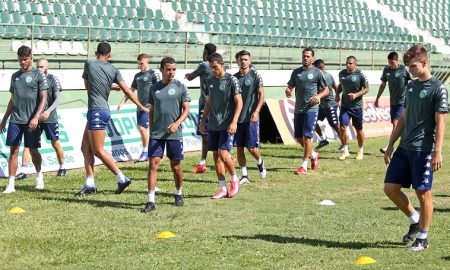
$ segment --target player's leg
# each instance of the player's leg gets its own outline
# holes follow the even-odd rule
[[[60,143],[59,138],[59,127],[57,123],[46,123],[42,124],[47,139],[51,141],[51,144],[54,149],[56,153],[59,164],[59,168],[57,174],[57,176],[65,176],[67,171],[66,171],[64,159],[64,152]]]
[[[340,140],[340,132],[339,123],[338,119],[339,119],[337,112],[337,110],[338,106],[336,105],[327,109],[326,114],[326,118],[329,124],[333,129],[336,133],[339,140]]]
[[[234,166],[234,162],[229,152],[231,150],[233,143],[233,135],[229,135],[229,133],[225,130],[219,132],[218,153],[220,159],[223,163],[225,168],[230,174],[230,186],[228,194],[228,197],[234,197],[238,193],[239,187],[239,180],[236,173]]]
[[[8,175],[9,173],[8,183],[3,193],[7,194],[15,192],[15,183],[16,175],[18,164],[18,156],[23,135],[25,129],[27,128],[26,125],[22,125],[10,122],[9,123],[7,132],[6,145],[10,147],[10,154],[8,160]]]
[[[247,129],[246,138],[246,146],[250,153],[256,161],[256,164],[258,168],[260,178],[263,179],[266,177],[267,170],[266,169],[264,160],[262,158],[259,148],[259,122],[250,122]]]
[[[37,127],[36,129],[31,131],[27,129],[24,132],[24,146],[29,148],[30,153],[33,164],[36,170],[36,174],[35,178],[36,182],[36,189],[40,190],[44,190],[44,183],[42,169],[42,159],[41,155],[38,150],[41,146],[40,140],[42,131],[41,127]]]
[[[142,208],[141,212],[146,213],[155,210],[156,197],[156,190],[155,192],[157,180],[157,173],[160,163],[161,157],[159,156],[151,156],[156,154],[156,152],[151,151],[152,147],[155,151],[160,151],[155,149],[160,147],[162,146],[157,143],[155,143],[159,145],[152,144],[152,141],[150,141],[150,145],[149,149],[152,153],[149,158],[149,168],[147,178],[148,190],[148,197],[147,202],[143,209]]]
[[[363,158],[363,154],[364,150],[363,149],[364,141],[363,122],[363,112],[362,108],[358,108],[360,109],[356,109],[352,110],[352,123],[356,131],[357,139],[358,144],[359,148],[356,159],[358,160],[362,160]]]
[[[167,146],[167,155],[170,160],[170,163],[175,183],[175,187],[174,198],[175,199],[174,206],[183,206],[184,204],[182,189],[183,181],[183,172],[181,162],[184,158],[183,149],[183,140],[169,140],[166,142]]]
[[[216,175],[218,179],[219,187],[218,191],[210,198],[213,199],[217,199],[224,198],[226,197],[228,193],[225,178],[225,169],[224,164],[221,160],[218,152],[219,146],[219,132],[217,131],[213,131],[209,130],[208,133],[208,150],[213,152],[213,159],[215,167]]]
[[[325,146],[329,144],[326,134],[322,132],[321,128],[317,122],[316,121],[315,131],[318,137],[320,142],[319,143],[316,147],[316,150],[318,150]],[[324,108],[320,108],[318,114],[318,119],[316,120],[322,121],[326,118],[326,114],[325,111],[329,109]]]
[[[245,140],[247,123],[238,123],[236,132],[234,135],[234,146],[236,147],[237,153],[237,157],[238,163],[241,169],[242,176],[240,180],[240,184],[248,184],[249,182],[248,173],[246,163],[246,158],[244,149],[245,145]]]
[[[349,158],[348,139],[347,128],[350,122],[349,109],[345,108],[342,107],[340,113],[339,118],[340,128],[339,126],[340,131],[339,133],[343,147],[343,151],[340,157],[338,158],[341,160],[345,160],[348,156]]]
[[[76,195],[80,196],[89,194],[96,193],[97,190],[94,179],[94,166],[95,160],[94,155],[92,151],[89,139],[88,127],[89,123],[87,123],[84,130],[83,135],[81,146],[81,151],[83,155],[84,159],[84,164],[86,175],[86,180],[82,188]]]
[[[142,149],[140,156],[138,159],[139,162],[143,162],[148,160],[148,155],[149,135],[149,131],[148,127],[149,117],[148,112],[138,111],[136,112],[137,118],[138,130],[140,134],[141,139]]]
[[[305,153],[305,145],[303,132],[305,123],[305,114],[299,113],[295,113],[294,116],[294,123],[293,121],[294,127],[294,136],[297,141],[303,148],[303,149]],[[307,169],[308,157],[306,160],[303,158],[298,169],[297,169],[295,173],[299,175],[305,173],[306,173]]]
[[[31,159],[29,148],[25,147],[24,146],[22,153],[21,165],[19,170],[17,171],[16,180],[21,180],[26,178],[27,176],[27,170],[29,163]]]
[[[199,163],[194,167],[193,172],[194,173],[204,173],[206,170],[206,161],[208,150],[208,135],[206,134],[202,134],[199,129],[199,124],[203,116],[204,106],[205,105],[200,105],[199,108],[198,112],[198,116],[197,135],[200,135],[202,140],[201,157]],[[207,124],[208,126],[208,122],[206,119],[205,124],[205,131],[206,133],[208,129]]]

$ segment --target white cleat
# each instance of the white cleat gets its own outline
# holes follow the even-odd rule
[[[14,185],[7,185],[7,186],[3,192],[3,194],[10,194],[16,192]]]

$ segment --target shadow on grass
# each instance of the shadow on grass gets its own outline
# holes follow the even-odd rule
[[[445,256],[441,258],[444,260],[449,261],[450,261],[450,256]]]
[[[89,204],[93,206],[101,208],[106,207],[117,208],[132,209],[136,209],[136,207],[141,206],[144,204],[142,203],[137,204],[131,203],[119,202],[115,201],[111,201],[97,200],[89,198],[89,196],[88,196],[83,197],[63,198],[43,197],[39,198],[43,200],[58,201],[73,203],[88,204]]]
[[[304,237],[292,237],[276,235],[268,234],[259,234],[252,236],[225,236],[225,238],[234,238],[240,240],[263,240],[268,242],[284,244],[291,244],[289,243],[302,244],[316,247],[318,246],[330,248],[356,249],[375,248],[395,248],[405,246],[401,243],[397,242],[386,241],[378,242],[343,242],[327,240],[317,239],[312,239]]]
[[[441,197],[446,198],[450,197],[450,194],[438,194],[433,196],[437,197]]]
[[[434,212],[442,213],[446,213],[450,212],[450,208],[443,208],[435,207],[434,210]],[[399,211],[399,209],[395,207],[384,207],[381,209],[388,211]]]

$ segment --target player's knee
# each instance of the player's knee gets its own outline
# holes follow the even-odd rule
[[[399,193],[400,189],[391,185],[384,185],[384,186],[383,190],[386,196],[390,198],[394,196]]]

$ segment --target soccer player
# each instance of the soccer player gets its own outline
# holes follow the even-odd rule
[[[295,173],[299,175],[307,173],[308,159],[311,158],[311,169],[316,170],[318,166],[319,153],[312,150],[312,140],[317,120],[320,100],[328,95],[329,91],[322,73],[319,69],[313,66],[314,52],[313,48],[305,48],[302,52],[302,67],[295,69],[292,73],[287,87],[285,91],[286,97],[290,98],[295,88],[295,100],[296,98],[294,113],[294,136],[304,149],[303,158],[300,166]]]
[[[339,85],[336,94],[336,100],[340,105],[340,113],[339,117],[341,141],[343,145],[343,151],[338,160],[344,160],[349,156],[347,128],[351,120],[352,124],[356,131],[358,144],[359,148],[356,159],[361,161],[363,158],[363,145],[364,141],[363,122],[363,97],[369,90],[367,76],[357,68],[357,59],[353,56],[348,56],[346,62],[346,69],[339,72]],[[340,95],[342,92],[342,99]]]
[[[262,77],[255,69],[250,68],[251,62],[251,57],[250,52],[243,50],[237,53],[237,61],[240,68],[238,72],[234,75],[239,81],[241,92],[243,107],[238,121],[236,134],[234,136],[234,142],[237,149],[237,158],[242,172],[242,176],[240,180],[240,185],[249,183],[249,181],[246,164],[246,159],[244,149],[245,146],[250,153],[256,160],[260,178],[262,179],[266,177],[266,170],[265,165],[259,150],[259,113],[264,102],[264,90]]]
[[[389,165],[385,176],[384,192],[408,218],[410,222],[410,229],[403,238],[404,244],[417,238],[408,251],[420,251],[428,248],[428,232],[433,214],[432,192],[433,172],[439,170],[442,165],[442,147],[448,108],[448,92],[444,85],[435,77],[431,75],[427,51],[423,45],[415,45],[404,53],[403,59],[413,77],[417,79],[411,81],[407,86],[404,109],[398,122],[390,137],[389,143],[384,155],[385,163]],[[420,215],[414,208],[406,195],[400,189],[412,187],[415,191],[420,203]],[[401,135],[400,143],[392,157],[393,146]]]
[[[140,72],[135,75],[131,85],[131,90],[134,92],[136,89],[139,102],[143,105],[148,108],[150,104],[149,103],[150,88],[160,80],[159,74],[157,73],[149,67],[149,55],[145,54],[139,54],[137,58],[137,62]],[[149,128],[149,117],[148,112],[140,110],[141,109],[137,108],[136,115],[137,119],[137,123],[142,143],[142,151],[140,156],[137,161],[140,162],[148,161]],[[117,110],[120,111],[125,102],[129,99],[125,95],[118,106]]]
[[[9,101],[7,109],[0,125],[0,132],[5,132],[7,119],[11,116],[9,123],[6,142],[6,146],[10,146],[10,155],[8,161],[8,167],[9,177],[7,186],[3,193],[8,194],[15,192],[15,177],[18,165],[18,155],[22,137],[24,138],[24,145],[29,148],[33,163],[36,169],[36,190],[44,190],[43,174],[41,171],[42,158],[39,152],[41,130],[39,127],[39,119],[47,103],[47,79],[44,73],[37,69],[33,68],[32,61],[32,49],[26,46],[22,46],[17,50],[18,61],[21,69],[12,75],[10,89],[11,97]]]
[[[399,64],[398,58],[398,54],[395,52],[390,52],[388,55],[388,65],[384,67],[383,72],[381,78],[381,82],[376,99],[374,103],[375,107],[379,107],[379,99],[383,93],[385,89],[387,83],[388,83],[390,96],[390,108],[391,122],[394,130],[402,113],[404,105],[405,93],[406,87],[408,83],[411,79],[410,75],[408,71],[404,65]],[[384,153],[386,148],[380,148],[380,152]]]
[[[200,77],[200,96],[199,101],[198,120],[198,124],[202,118],[204,112],[204,108],[206,101],[207,96],[206,94],[207,90],[206,79],[212,76],[212,73],[209,64],[208,60],[210,55],[216,52],[216,47],[213,43],[205,44],[203,52],[203,61],[198,65],[197,69],[192,72],[185,75],[185,78],[190,81],[196,78],[196,77]],[[202,143],[201,158],[198,164],[194,168],[193,173],[204,173],[206,170],[206,161],[208,150],[207,145],[207,134],[202,134],[200,131],[198,125],[197,135],[200,135],[202,139]],[[206,130],[207,133],[207,127]]]
[[[233,141],[233,136],[236,132],[238,120],[242,109],[242,102],[241,91],[238,79],[225,71],[223,58],[220,54],[214,53],[209,58],[209,64],[214,76],[207,79],[207,99],[203,116],[200,122],[200,131],[205,134],[205,124],[207,116],[208,118],[208,150],[213,152],[216,173],[219,183],[219,189],[216,194],[211,197],[213,199],[219,199],[227,197],[233,197],[238,193],[239,187],[239,180],[236,174],[233,161],[229,153],[231,149]],[[229,190],[227,190],[224,173],[226,167],[231,177]]]
[[[322,71],[326,83],[329,90],[329,94],[321,100],[319,107],[318,120],[322,121],[326,118],[330,126],[335,130],[339,137],[340,130],[339,129],[338,117],[337,112],[338,106],[335,100],[333,89],[336,91],[337,89],[337,85],[332,75],[325,71],[325,62],[321,59],[319,59],[314,62],[314,66]],[[319,137],[320,141],[316,149],[317,150],[329,144],[325,133],[323,133],[319,125],[316,122],[316,132]]]
[[[176,61],[170,57],[165,57],[161,60],[160,69],[163,79],[152,86],[149,98],[150,108],[149,112],[150,132],[149,161],[148,182],[148,202],[142,210],[144,213],[149,212],[155,209],[155,190],[157,179],[157,171],[166,148],[167,156],[170,160],[170,164],[175,182],[175,206],[183,206],[184,204],[182,192],[183,174],[181,163],[183,159],[183,136],[181,126],[183,122],[189,115],[189,103],[191,100],[186,86],[179,81],[174,79],[176,71]]]
[[[106,127],[110,119],[110,112],[108,103],[108,99],[112,84],[116,83],[129,99],[138,106],[141,111],[149,111],[138,100],[127,86],[124,81],[119,70],[112,65],[108,61],[111,55],[111,47],[107,42],[102,42],[98,44],[96,53],[97,59],[85,62],[84,71],[82,76],[88,95],[88,105],[87,122],[83,136],[81,150],[85,159],[86,181],[82,188],[76,195],[80,196],[95,193],[97,190],[94,179],[94,156],[100,159],[107,168],[115,174],[118,184],[116,194],[122,193],[126,187],[131,184],[131,180],[124,175],[118,167],[113,158],[103,149],[106,132]]]
[[[61,98],[60,93],[62,90],[60,83],[58,79],[55,75],[48,73],[48,60],[44,58],[40,58],[37,62],[37,68],[45,74],[47,78],[48,86],[48,90],[47,109],[41,114],[40,118],[41,124],[41,128],[45,132],[47,139],[51,141],[51,145],[55,150],[59,164],[59,168],[56,176],[65,176],[67,172],[65,167],[64,156],[64,152],[61,145],[59,141],[59,131],[58,118],[56,108],[60,102]]]

